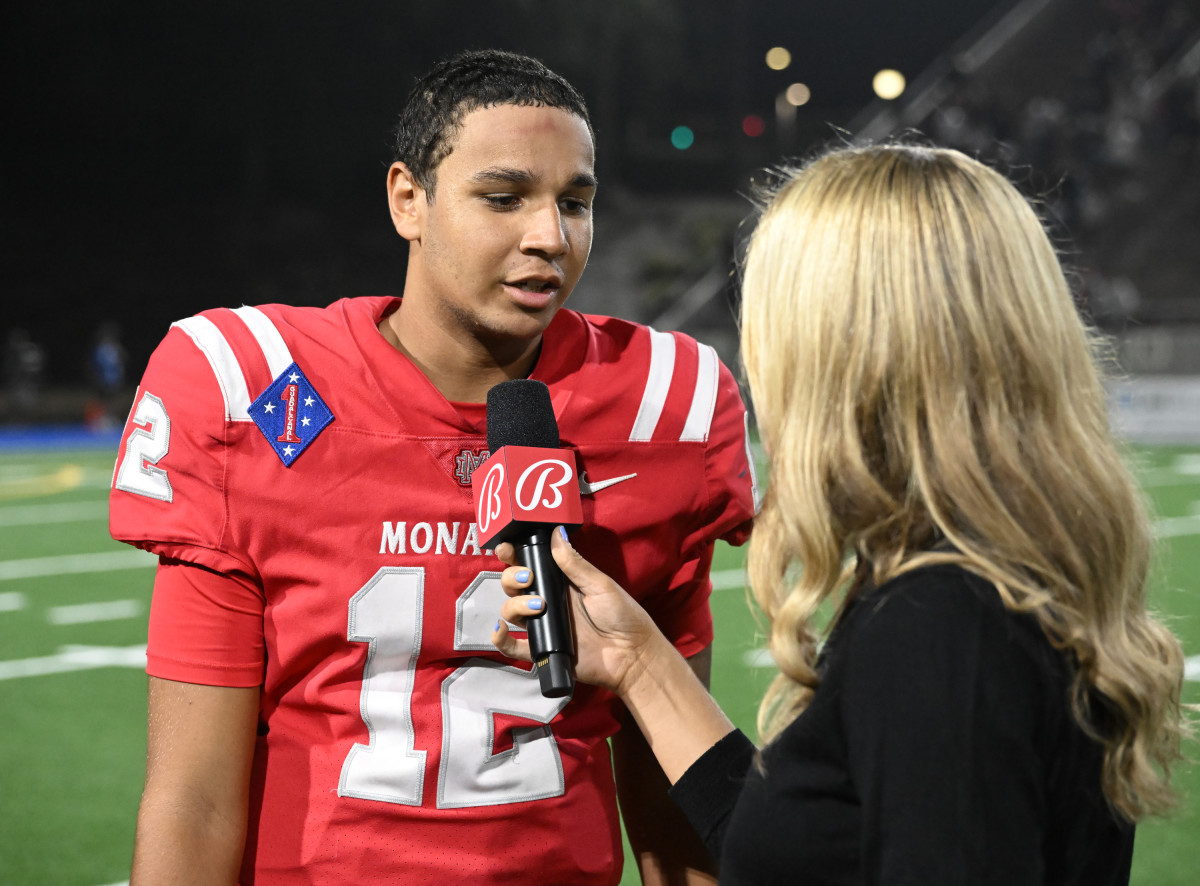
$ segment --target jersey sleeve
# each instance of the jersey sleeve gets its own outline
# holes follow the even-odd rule
[[[147,673],[160,678],[217,686],[255,686],[261,682],[263,670],[263,597],[247,558],[229,543],[228,498],[225,484],[228,424],[224,394],[208,358],[188,333],[174,326],[150,359],[123,432],[110,494],[110,531],[113,537],[161,556],[152,597],[147,650]]]
[[[174,326],[153,354],[135,396],[135,402],[123,432],[110,494],[110,533],[116,539],[169,558],[200,565],[219,572],[252,572],[245,558],[228,546],[228,501],[225,489],[227,424],[224,399],[217,377],[203,352],[187,333]]]
[[[734,545],[741,545],[748,539],[759,502],[757,479],[750,442],[748,416],[737,383],[729,369],[720,363],[716,403],[706,451],[706,482],[708,498],[708,510],[700,531]]]
[[[864,883],[1042,883],[1041,846],[1046,814],[1043,764],[1037,745],[1047,678],[1017,634],[1015,617],[980,597],[991,588],[973,588],[964,579],[933,579],[932,584],[910,585],[858,605],[872,606],[847,638],[847,664],[841,704],[851,777],[861,800]]]
[[[675,574],[670,584],[663,592],[650,594],[641,601],[659,628],[685,658],[694,656],[712,644],[714,636],[709,599],[711,591],[710,571],[714,544],[709,543],[692,552]]]
[[[728,368],[718,361],[712,416],[705,447],[702,505],[694,514],[683,543],[681,562],[664,594],[654,595],[646,601],[646,607],[662,630],[686,658],[696,654],[712,643],[713,629],[709,598],[712,588],[710,575],[715,544],[718,539],[739,546],[749,537],[758,500],[756,480],[749,445],[747,415],[737,384]]]
[[[255,687],[262,683],[265,660],[263,625],[264,598],[260,589],[244,575],[219,573],[182,561],[162,560],[157,570],[150,612],[147,648],[147,673],[152,676],[176,681],[226,687]]]

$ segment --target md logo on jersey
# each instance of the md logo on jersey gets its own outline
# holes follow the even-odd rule
[[[292,362],[250,406],[249,413],[285,466],[289,467],[304,450],[335,417],[296,363]]]
[[[471,486],[471,479],[474,472],[490,455],[490,451],[486,449],[474,451],[467,449],[462,449],[456,459],[456,467],[455,474],[460,484],[465,487]]]

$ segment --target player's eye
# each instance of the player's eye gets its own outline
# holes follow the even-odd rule
[[[519,195],[511,194],[486,194],[481,197],[491,208],[499,210],[510,210],[516,208],[520,201]]]
[[[584,198],[568,197],[561,201],[562,211],[569,214],[578,215],[586,214],[590,209],[590,201]]]

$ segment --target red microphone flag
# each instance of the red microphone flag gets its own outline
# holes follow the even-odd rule
[[[535,524],[543,527],[561,524],[570,527],[582,525],[583,515],[574,452],[570,450],[513,446],[504,446],[490,456],[471,476],[477,526],[481,546],[487,548],[529,532]]]

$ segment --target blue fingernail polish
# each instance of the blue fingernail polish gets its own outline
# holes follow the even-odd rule
[[[499,619],[496,623],[494,628],[494,632],[498,632],[500,629],[500,622]]]
[[[562,526],[558,526],[558,532],[563,541],[565,542],[569,541],[566,529]]]
[[[522,583],[522,584],[528,582],[530,578],[530,574],[529,570],[522,570],[516,574],[515,578],[517,582]]]
[[[539,598],[534,598],[529,600],[527,604],[529,609],[536,610],[541,610],[543,607],[543,601]]]

